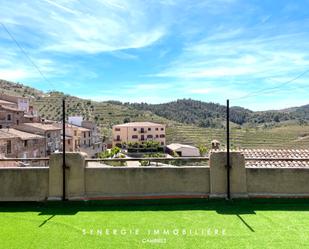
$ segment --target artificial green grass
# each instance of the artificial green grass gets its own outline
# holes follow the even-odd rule
[[[232,201],[208,200],[164,200],[134,201],[105,201],[71,202],[21,203],[0,203],[0,248],[153,248],[257,248],[309,248],[309,200],[296,199],[292,200],[242,200]],[[105,234],[107,228],[110,234]],[[147,233],[151,230],[151,236]]]

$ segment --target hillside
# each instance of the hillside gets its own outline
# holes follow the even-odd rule
[[[226,108],[225,106],[213,103],[209,103],[188,99],[183,99],[163,104],[132,103],[134,104],[126,103],[123,105],[127,106],[131,106],[139,110],[150,111],[158,115],[183,123],[196,125],[202,127],[222,128],[226,117]],[[230,121],[238,125],[245,125],[243,124],[254,125],[276,123],[290,121],[294,121],[296,122],[309,120],[309,105],[294,108],[289,111],[270,111],[256,112],[240,107],[230,107]]]
[[[167,124],[167,143],[175,142],[191,144],[196,146],[202,144],[209,145],[212,139],[219,139],[224,145],[225,137],[225,107],[214,103],[207,103],[199,101],[187,100],[178,100],[170,103],[155,105],[143,104],[132,104],[115,101],[98,102],[90,100],[82,99],[59,92],[51,92],[45,93],[36,89],[16,83],[0,80],[1,92],[13,95],[29,97],[41,116],[53,120],[61,120],[62,114],[62,98],[66,96],[66,109],[67,115],[82,115],[85,119],[94,120],[101,129],[102,133],[108,141],[111,139],[111,129],[112,125],[125,122],[142,121],[151,121]],[[253,112],[247,109],[240,107],[231,107],[232,146],[236,147],[251,148],[309,148],[309,126],[305,124],[308,119],[308,111],[309,105],[301,107],[286,109],[285,110],[264,112]],[[302,125],[297,125],[299,120],[303,120]]]

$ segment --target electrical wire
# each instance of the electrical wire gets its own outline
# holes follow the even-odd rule
[[[291,83],[305,75],[305,74],[309,72],[309,69],[306,70],[297,76],[287,81],[282,83],[279,85],[275,87],[266,88],[256,91],[254,91],[243,96],[237,98],[233,98],[230,100],[237,100],[261,95],[260,93],[264,94],[265,93],[269,94],[270,93],[276,92],[277,91],[273,91],[281,88]]]
[[[32,65],[38,72],[41,76],[51,87],[55,89],[55,85],[54,87],[53,83],[48,80],[40,69],[36,64],[31,58],[26,51],[19,43],[14,37],[12,33],[8,30],[4,24],[0,22],[1,25],[6,32],[14,42],[16,45],[25,56]]]

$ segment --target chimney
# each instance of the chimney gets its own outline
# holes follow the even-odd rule
[[[211,146],[212,150],[219,150],[220,148],[220,142],[217,140],[212,140],[211,142]]]

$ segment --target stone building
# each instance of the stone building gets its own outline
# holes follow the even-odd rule
[[[45,156],[45,138],[42,136],[26,132],[21,131],[11,128],[0,129],[0,153],[6,157],[13,158],[36,158]]]
[[[7,128],[12,127],[16,125],[18,125],[23,122],[23,120],[24,112],[20,110],[15,107],[3,105],[0,105],[0,129],[3,128]]]
[[[24,123],[16,127],[16,129],[27,132],[39,135],[45,137],[46,141],[45,147],[46,155],[49,155],[54,152],[60,150],[61,144],[61,128],[55,126],[50,124],[38,123]]]

